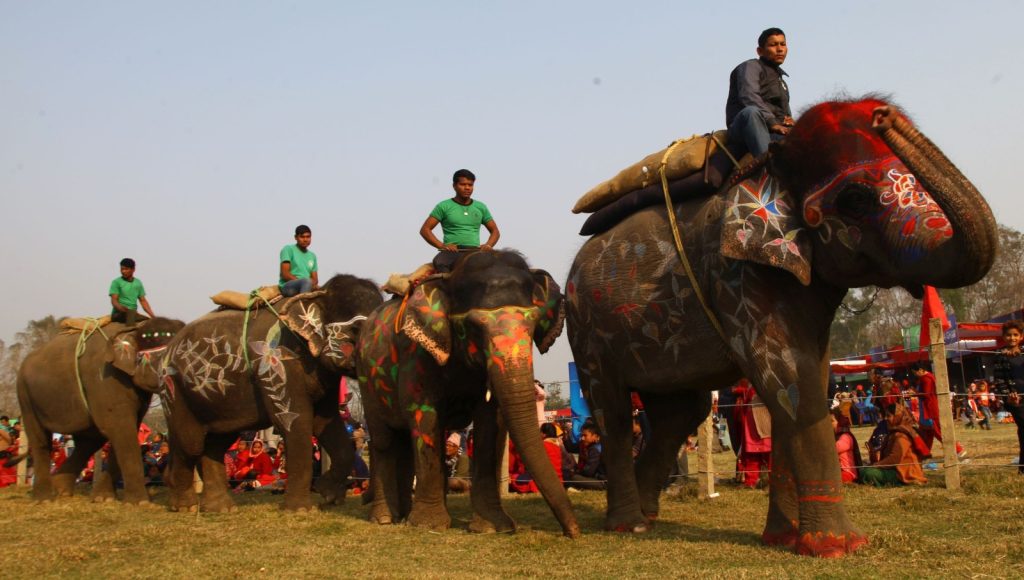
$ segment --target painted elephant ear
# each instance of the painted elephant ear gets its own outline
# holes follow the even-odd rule
[[[119,333],[109,340],[106,361],[111,363],[114,367],[131,376],[136,372],[139,348],[138,343],[137,330],[133,328]]]
[[[535,269],[531,270],[534,280],[533,303],[539,310],[539,317],[534,332],[533,339],[540,353],[545,354],[561,333],[563,329],[565,316],[565,299],[553,277],[545,270]]]
[[[739,260],[751,261],[784,269],[796,276],[803,285],[810,284],[811,246],[800,218],[800,209],[791,196],[766,169],[762,169],[741,182],[728,191],[721,235],[721,252],[723,256]]]
[[[451,351],[451,328],[448,316],[450,305],[442,280],[432,280],[417,286],[408,297],[404,306],[404,311],[401,315],[401,328],[404,333],[431,354],[440,365],[446,364]]]
[[[327,294],[325,290],[318,290],[290,298],[278,310],[280,319],[292,332],[306,340],[310,353],[315,357],[319,357],[328,344],[328,340],[323,321],[323,314],[318,298]]]

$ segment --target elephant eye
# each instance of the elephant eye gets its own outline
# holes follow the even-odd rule
[[[859,183],[853,183],[846,186],[837,197],[836,202],[836,210],[843,216],[854,219],[859,219],[867,216],[875,212],[878,207],[877,197],[873,188],[865,184]]]

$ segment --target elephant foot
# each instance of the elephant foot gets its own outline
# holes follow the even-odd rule
[[[371,523],[375,523],[381,525],[390,525],[396,522],[387,506],[386,502],[381,502],[379,503],[374,503],[371,507],[368,519]]]
[[[341,505],[344,501],[348,484],[347,480],[340,481],[325,477],[321,477],[314,482],[313,489],[323,497],[323,505]]]
[[[52,476],[52,485],[57,497],[69,497],[74,496],[75,476],[70,474],[56,474]]]
[[[296,514],[310,514],[315,513],[320,511],[316,505],[311,505],[307,507],[289,508],[285,506],[281,506],[281,510],[286,510]]]
[[[95,503],[107,503],[116,501],[116,497],[113,495],[105,493],[100,493],[91,495],[91,501]]]
[[[645,533],[650,530],[653,525],[652,521],[642,514],[629,516],[619,516],[610,514],[606,517],[605,526],[605,530],[622,533],[631,533],[636,534]]]
[[[762,543],[769,546],[788,547],[786,548],[795,549],[798,536],[798,532],[797,528],[798,522],[794,521],[790,522],[783,522],[776,525],[768,524],[762,534]]]
[[[797,554],[827,558],[837,558],[853,552],[867,545],[868,541],[867,537],[858,532],[852,531],[837,534],[833,532],[816,531],[802,533],[795,544],[795,550]]]
[[[434,531],[440,531],[448,529],[451,523],[451,518],[443,506],[434,509],[420,508],[415,505],[408,518],[408,523],[413,526],[424,528]]]
[[[468,525],[468,530],[473,533],[514,533],[516,530],[516,522],[507,514],[502,511],[489,517],[485,517],[480,514],[475,514]]]
[[[207,498],[202,504],[202,510],[206,512],[221,513],[228,513],[236,510],[237,508],[231,498],[224,494],[225,495]]]
[[[282,506],[282,510],[305,513],[315,508],[310,497],[307,495],[300,497],[290,498],[286,495],[285,500]]]
[[[198,512],[199,508],[198,504],[193,504],[189,505],[172,505],[168,506],[169,511],[174,512],[183,512],[194,513]]]

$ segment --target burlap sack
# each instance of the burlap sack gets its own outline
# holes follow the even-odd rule
[[[672,149],[666,161],[666,176],[670,182],[687,176],[703,168],[706,156],[718,150],[717,144],[708,136],[694,135],[688,138],[680,140],[666,148],[647,156],[639,162],[621,171],[614,177],[594,187],[580,198],[572,209],[572,213],[591,213],[633,191],[641,189],[660,181],[659,169],[667,150]],[[727,137],[727,131],[718,131],[713,134],[724,145]]]
[[[241,310],[245,310],[249,301],[249,293],[240,292],[229,290],[224,290],[210,297],[213,302],[217,305],[232,309]],[[280,289],[277,285],[261,287],[258,292],[259,296],[268,302],[271,302],[280,295]]]
[[[105,326],[111,322],[110,314],[97,318],[66,318],[60,321],[61,334],[77,334],[87,328],[92,328],[96,323],[100,327]]]
[[[751,404],[752,415],[758,435],[762,438],[767,438],[771,437],[771,417],[768,409],[759,395],[755,395],[752,399]]]

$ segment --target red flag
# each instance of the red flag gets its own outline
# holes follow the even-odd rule
[[[920,347],[923,349],[928,348],[930,344],[930,320],[935,318],[940,319],[943,331],[948,330],[951,326],[946,315],[944,308],[937,291],[933,286],[924,286],[923,309],[921,322],[920,341]]]

